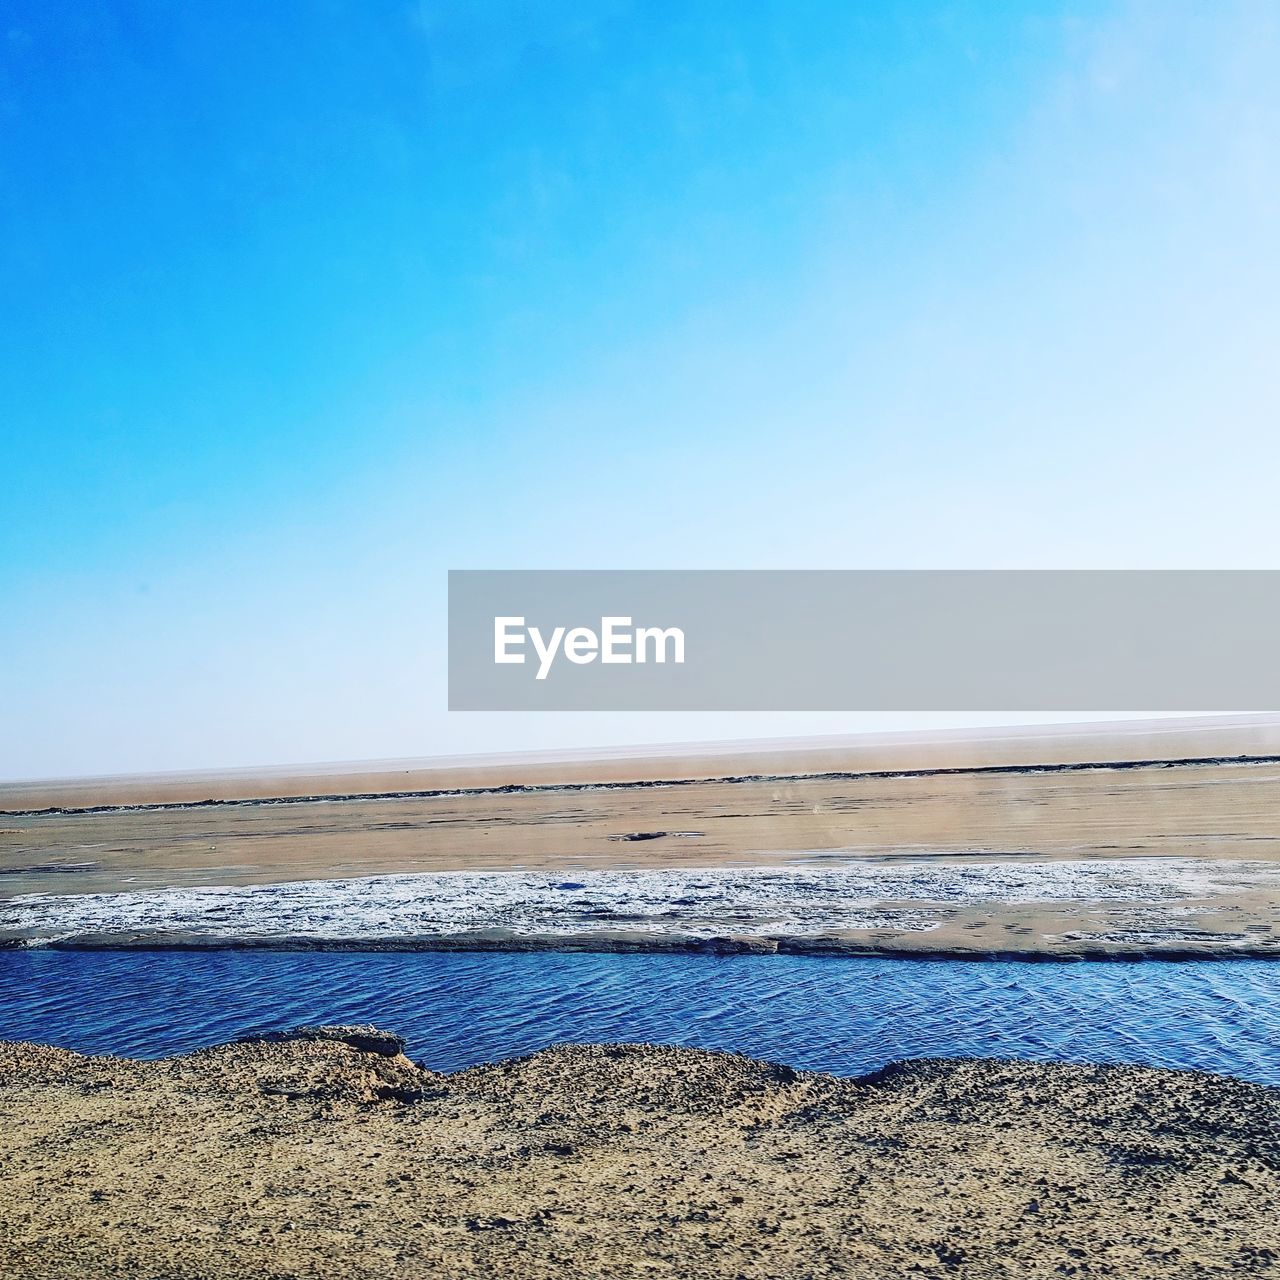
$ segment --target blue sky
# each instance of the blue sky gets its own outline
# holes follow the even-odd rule
[[[10,3],[0,25],[0,446],[0,778],[870,728],[860,717],[450,716],[444,709],[444,574],[449,567],[1275,567],[1280,437],[1276,378],[1280,14],[1269,3],[573,3]]]

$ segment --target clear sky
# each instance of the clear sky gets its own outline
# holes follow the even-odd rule
[[[318,2],[5,1],[0,14],[0,778],[841,730],[871,725],[861,717],[451,716],[444,709],[444,573],[462,567],[1278,567],[1280,255],[1280,9],[1273,3],[708,2]]]

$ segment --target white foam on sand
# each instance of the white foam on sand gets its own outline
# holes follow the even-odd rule
[[[585,871],[571,875],[508,871],[392,875],[242,887],[179,888],[106,894],[22,895],[0,904],[0,936],[40,943],[89,934],[179,933],[213,941],[278,937],[325,941],[426,938],[492,931],[521,936],[586,936],[616,932],[708,937],[728,935],[802,938],[852,931],[883,929],[920,931],[936,927],[941,908],[978,904],[1123,903],[1167,910],[1178,902],[1280,886],[1280,867],[1273,863],[1169,858],[1051,862],[879,863],[766,868]]]

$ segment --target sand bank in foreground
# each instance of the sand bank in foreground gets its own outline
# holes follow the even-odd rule
[[[275,1277],[654,1276],[1034,1277],[1265,1274],[1280,1260],[1280,1091],[1220,1077],[1125,1067],[1052,1066],[978,1061],[906,1063],[857,1081],[803,1073],[722,1054],[635,1046],[566,1047],[445,1077],[414,1067],[389,1037],[370,1036],[229,1046],[153,1063],[88,1058],[34,1045],[0,1045],[0,1274],[52,1280]]]

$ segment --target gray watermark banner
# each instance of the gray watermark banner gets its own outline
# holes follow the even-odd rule
[[[1100,710],[1265,711],[1280,709],[1280,571],[1027,571],[452,571],[449,576],[449,705],[451,710],[880,711]]]

